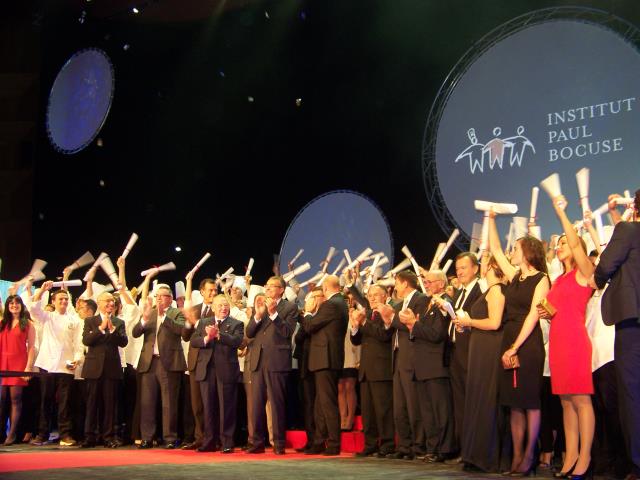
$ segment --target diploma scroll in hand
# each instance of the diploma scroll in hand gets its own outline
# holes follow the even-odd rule
[[[545,311],[548,316],[549,319],[553,317],[557,313],[557,309],[545,298],[536,306],[539,308]]]

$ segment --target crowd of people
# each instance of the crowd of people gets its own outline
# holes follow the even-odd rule
[[[187,276],[185,290],[174,293],[168,284],[151,284],[157,270],[149,271],[140,290],[127,288],[124,257],[118,258],[118,291],[97,290],[90,271],[85,290],[73,304],[70,292],[45,281],[33,294],[29,281],[18,296],[17,286],[5,300],[0,327],[0,371],[23,373],[2,377],[0,418],[5,446],[21,440],[36,446],[48,443],[53,427],[57,427],[60,445],[116,448],[132,442],[142,449],[158,446],[231,454],[242,444],[246,454],[285,453],[286,431],[298,421],[307,433],[304,454],[340,455],[342,431],[353,429],[358,397],[365,441],[360,455],[458,465],[470,471],[499,472],[516,478],[558,464],[554,477],[581,479],[597,470],[635,478],[640,474],[640,327],[638,320],[640,308],[640,195],[637,191],[633,218],[622,222],[613,201],[609,208],[616,225],[607,247],[590,252],[565,213],[565,197],[551,199],[564,233],[548,245],[529,234],[517,240],[509,252],[502,250],[493,212],[490,216],[487,248],[479,254],[464,251],[455,257],[455,274],[449,277],[440,268],[398,271],[390,282],[362,283],[358,265],[304,288],[276,274],[249,297],[251,277],[222,287],[221,281],[205,277],[194,291],[192,272]]]

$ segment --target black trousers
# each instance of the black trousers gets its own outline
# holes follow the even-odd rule
[[[640,476],[640,346],[640,328],[639,319],[636,318],[617,323],[614,348],[615,365],[618,387],[619,412],[626,449],[632,465],[632,473]]]
[[[149,370],[141,374],[140,419],[142,440],[152,441],[156,430],[156,402],[158,390],[160,390],[162,410],[162,416],[163,438],[165,442],[175,442],[177,438],[178,408],[178,401],[181,372],[166,371],[159,357],[153,357]]]
[[[314,409],[316,393],[315,378],[313,372],[306,372],[305,377],[300,379],[300,384],[302,391],[302,403],[304,426],[307,440],[304,448],[313,446],[315,435],[315,411]]]
[[[195,421],[192,408],[190,384],[190,376],[185,373],[181,373],[180,378],[180,388],[178,410],[179,414],[178,427],[178,436],[186,443],[192,443],[195,439]]]
[[[393,381],[366,381],[366,379],[360,383],[363,428],[365,437],[365,442],[364,449],[370,451],[377,450],[385,454],[393,452],[395,448],[394,441],[393,402]]]
[[[72,430],[72,423],[70,411],[70,392],[74,378],[72,374],[60,373],[49,373],[41,369],[40,383],[41,397],[40,409],[41,411],[38,434],[46,440],[49,436],[50,432],[50,425],[53,413],[54,405],[57,405],[58,413],[58,428],[61,439],[67,436],[71,436]]]
[[[467,372],[467,366],[464,359],[468,359],[468,350],[469,344],[468,339],[469,334],[464,334],[467,338],[463,338],[461,334],[457,339],[452,352],[450,370],[450,379],[453,398],[455,437],[456,445],[461,445],[461,440],[463,435],[464,419],[465,395]]]
[[[85,384],[86,394],[85,439],[91,440],[95,440],[97,436],[101,435],[104,441],[112,440],[116,434],[116,406],[118,387],[120,380],[107,378],[103,375],[100,379],[86,379]],[[99,411],[101,418],[101,427],[98,431],[98,419]]]
[[[426,452],[432,454],[441,454],[445,455],[453,453],[456,447],[452,406],[452,396],[449,378],[435,378],[417,382],[418,397],[421,411],[421,416],[426,439]]]
[[[203,445],[209,447],[234,448],[234,436],[236,425],[237,393],[238,386],[237,383],[224,383],[216,378],[215,367],[210,365],[208,370],[206,379],[199,383],[204,413],[204,430]]]
[[[625,475],[629,469],[629,462],[625,449],[625,443],[620,422],[618,403],[618,387],[616,377],[615,362],[608,362],[593,373],[594,390],[593,403],[596,419],[596,424],[594,440],[592,451],[592,457],[594,464],[594,472],[598,474],[611,473],[618,477]]]
[[[286,440],[286,389],[288,372],[271,372],[261,367],[251,373],[251,411],[253,430],[253,434],[251,442],[253,446],[260,447],[265,446],[265,436],[268,437],[265,406],[268,398],[271,406],[274,447],[284,449]]]
[[[411,453],[418,455],[425,453],[425,435],[421,417],[417,391],[417,385],[413,378],[413,372],[395,368],[393,378],[393,403],[394,421],[396,432],[398,436],[398,443],[397,447],[398,451],[406,454]]]
[[[139,437],[139,408],[136,420],[136,408],[138,388],[138,375],[132,365],[127,364],[124,373],[124,377],[122,385],[122,396],[123,400],[122,413],[122,423],[123,427],[121,435],[126,444]]]
[[[188,387],[190,395],[190,407],[192,412],[194,425],[194,430],[193,432],[194,440],[198,445],[202,445],[204,434],[204,413],[202,397],[199,383],[195,379],[195,370],[189,373],[189,383]]]
[[[314,444],[319,445],[325,445],[329,449],[340,449],[341,443],[341,421],[338,402],[338,384],[340,371],[327,369],[313,372],[315,379],[315,387],[314,419],[315,423]]]

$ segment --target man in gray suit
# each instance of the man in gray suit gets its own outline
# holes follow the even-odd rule
[[[183,314],[179,309],[171,307],[173,297],[171,287],[162,283],[157,289],[156,297],[156,308],[152,307],[150,299],[145,306],[142,318],[132,331],[133,337],[145,336],[137,370],[141,375],[141,429],[142,441],[138,448],[151,448],[156,426],[155,414],[157,392],[160,387],[162,407],[163,438],[167,449],[173,449],[178,446],[177,429],[180,376],[187,368],[181,344],[181,335],[185,322]]]

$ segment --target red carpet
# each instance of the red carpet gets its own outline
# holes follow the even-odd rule
[[[146,450],[130,449],[120,449],[116,450],[99,448],[88,450],[71,448],[67,451],[38,451],[22,453],[0,453],[0,472],[24,471],[63,468],[92,467],[151,464],[185,464],[235,462],[292,460],[336,458],[319,455],[306,455],[296,453],[292,450],[288,450],[286,455],[280,456],[270,453],[251,455],[238,450],[234,454],[208,453],[200,453],[192,451],[153,449]],[[342,456],[352,456],[348,452]]]

